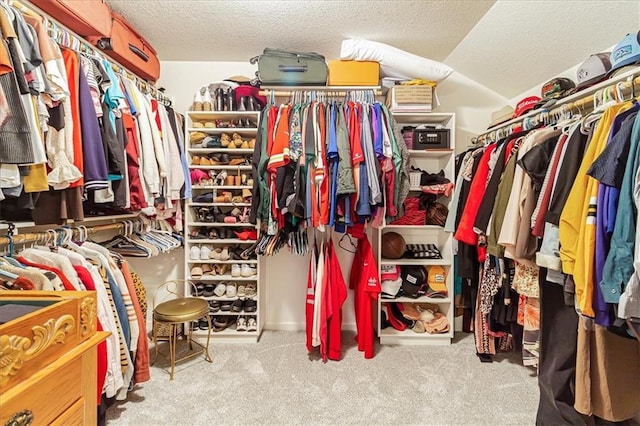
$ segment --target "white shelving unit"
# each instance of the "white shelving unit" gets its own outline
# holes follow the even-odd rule
[[[254,244],[256,240],[242,240],[238,238],[192,238],[191,233],[200,228],[212,228],[236,231],[255,227],[249,223],[240,223],[204,222],[198,219],[196,209],[216,206],[224,212],[237,208],[243,209],[251,206],[247,203],[196,202],[189,199],[185,207],[185,225],[186,229],[185,250],[185,280],[189,283],[218,284],[220,282],[243,284],[255,282],[257,287],[257,295],[250,299],[257,300],[257,311],[252,313],[223,311],[211,312],[212,317],[243,316],[247,318],[255,318],[257,323],[257,331],[237,331],[235,320],[228,328],[211,334],[212,339],[217,342],[244,343],[257,343],[264,326],[265,313],[264,308],[265,295],[264,284],[264,263],[263,259],[237,260],[232,259],[226,260],[209,259],[205,260],[190,260],[191,247],[207,245],[211,248],[230,246],[245,249]],[[191,132],[201,132],[211,136],[226,133],[230,136],[235,132],[245,139],[256,138],[258,128],[195,128],[192,123],[220,120],[248,119],[257,124],[260,112],[246,111],[189,111],[185,113],[186,121],[185,140],[189,141]],[[225,165],[203,166],[191,163],[194,155],[200,156],[218,153],[226,153],[233,157],[244,156],[250,160],[254,149],[226,148],[199,148],[187,147],[190,170],[199,169],[208,173],[225,170],[234,175],[239,172],[245,174],[251,174],[251,165]],[[250,277],[232,277],[229,272],[222,275],[206,275],[197,279],[191,276],[192,267],[205,264],[212,266],[226,266],[246,264],[257,268],[257,275]],[[214,201],[220,191],[230,192],[234,195],[241,195],[242,190],[251,189],[250,185],[200,185],[196,184],[192,186],[193,197],[212,192]],[[236,297],[200,296],[207,301],[232,302],[239,299]],[[194,330],[194,337],[200,341],[206,338],[206,330]],[[185,295],[191,295],[191,285],[185,285]]]
[[[398,331],[392,327],[381,329],[381,318],[378,314],[377,328],[380,344],[403,345],[450,345],[454,331],[454,310],[453,244],[452,235],[444,232],[443,227],[432,225],[385,225],[377,231],[376,240],[376,252],[378,256],[378,267],[385,265],[423,265],[427,267],[435,265],[443,266],[447,274],[446,281],[448,294],[446,298],[435,298],[423,296],[417,299],[402,297],[391,299],[378,298],[378,313],[382,310],[385,304],[397,302],[404,303],[426,303],[438,305],[439,311],[446,315],[449,322],[449,332],[440,334],[416,333],[411,330]],[[439,125],[450,130],[449,149],[418,150],[409,150],[411,165],[434,174],[444,169],[445,176],[453,182],[455,181],[455,113],[397,113],[392,114],[399,126],[424,124],[433,125]],[[387,259],[381,258],[381,236],[386,232],[397,232],[403,236],[407,244],[433,244],[437,245],[444,259]],[[421,188],[411,188],[410,196],[417,196]],[[441,196],[438,201],[444,204],[449,204],[449,198]]]

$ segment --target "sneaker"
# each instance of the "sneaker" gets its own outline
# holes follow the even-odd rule
[[[233,298],[237,296],[237,288],[235,283],[231,283],[226,286],[226,297],[231,298]]]
[[[247,321],[246,331],[250,332],[254,332],[257,331],[257,323],[255,318],[254,317],[250,317]]]
[[[214,295],[219,297],[223,297],[225,295],[227,286],[226,285],[224,282],[221,282],[217,284],[214,290]]]
[[[237,287],[237,296],[243,298],[246,296],[246,284],[244,283],[239,283]]]
[[[237,277],[244,276],[244,265],[243,263],[242,268],[237,264],[232,264],[231,269],[231,276],[233,277]]]
[[[211,254],[211,249],[209,246],[205,245],[204,245],[200,247],[200,260],[209,260],[210,252]]]
[[[247,283],[245,291],[246,297],[255,297],[257,293],[257,288],[256,283]]]
[[[256,270],[251,268],[249,264],[242,264],[241,269],[241,273],[242,277],[250,277],[256,274]]]
[[[193,246],[191,246],[189,256],[190,260],[200,260],[201,252],[201,250],[199,246],[195,245]]]
[[[245,317],[241,316],[239,316],[237,320],[236,330],[239,331],[247,331],[247,321]]]

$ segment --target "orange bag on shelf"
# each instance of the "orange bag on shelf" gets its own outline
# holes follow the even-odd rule
[[[79,35],[85,37],[110,37],[112,24],[111,10],[104,0],[30,0],[35,6],[41,9],[60,23]]]
[[[126,19],[120,15],[112,12],[112,25],[111,36],[107,38],[91,38],[90,40],[100,49],[134,73],[142,78],[156,82],[159,77],[160,73],[160,64],[155,49],[139,34],[134,30]]]

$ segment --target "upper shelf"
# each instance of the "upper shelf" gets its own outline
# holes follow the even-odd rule
[[[227,119],[232,118],[238,116],[251,117],[255,117],[259,115],[261,111],[188,111],[187,115],[193,119],[197,120],[216,119]]]
[[[393,118],[399,123],[404,124],[441,124],[445,126],[447,125],[447,123],[455,117],[455,113],[406,113],[398,112],[396,113],[392,113]]]
[[[326,92],[337,91],[350,91],[352,90],[356,91],[365,90],[380,90],[382,86],[261,86],[261,90],[271,90],[280,92],[285,91],[289,92],[292,91],[322,91]]]

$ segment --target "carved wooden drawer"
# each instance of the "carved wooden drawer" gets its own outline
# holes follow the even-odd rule
[[[96,297],[95,292],[85,292],[1,291],[0,297],[0,335],[0,424],[91,424],[96,422],[97,390],[97,346],[109,333],[96,332],[97,324]],[[18,314],[18,318],[6,320]]]

